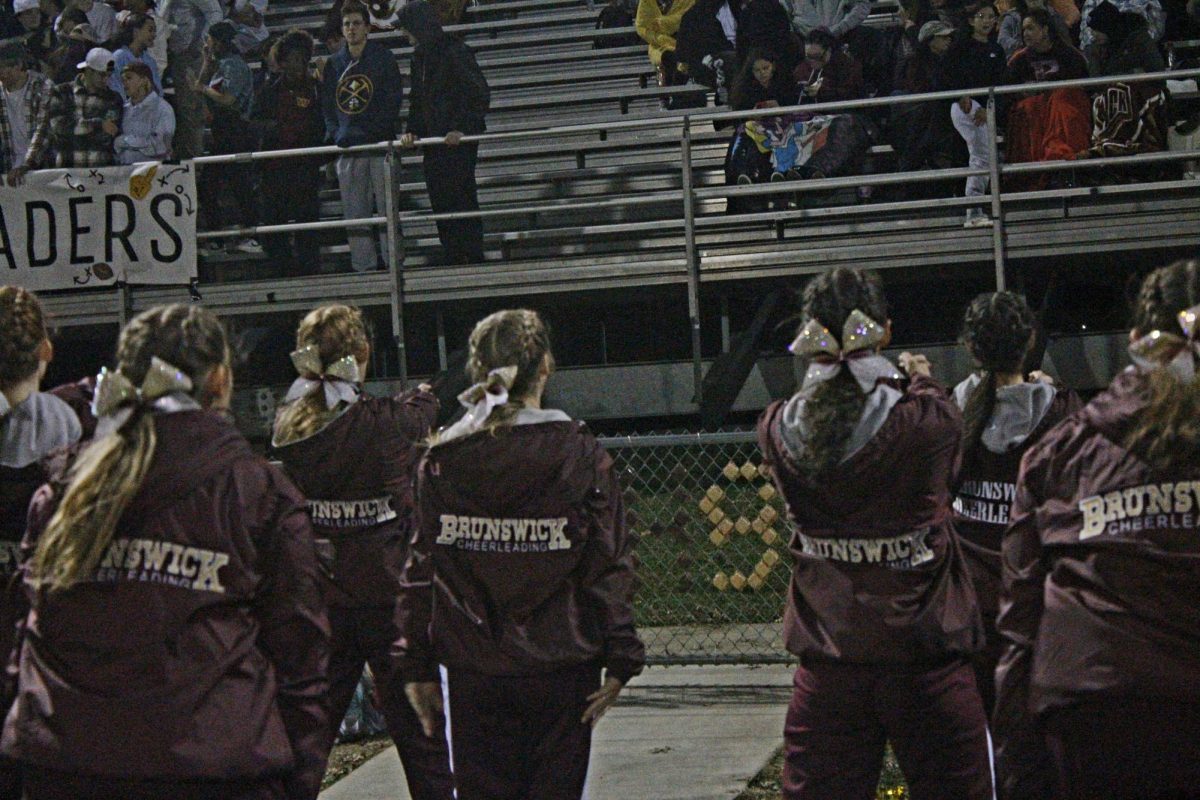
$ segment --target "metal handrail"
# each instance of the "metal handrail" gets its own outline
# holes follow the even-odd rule
[[[406,369],[403,330],[403,261],[400,225],[406,223],[490,218],[595,209],[641,206],[682,200],[688,276],[688,299],[696,404],[700,401],[703,374],[700,349],[700,258],[696,244],[696,206],[700,200],[954,179],[985,175],[990,178],[990,197],[956,198],[932,205],[956,207],[989,203],[993,220],[993,245],[997,289],[1006,285],[1004,206],[998,179],[1003,175],[1197,159],[1199,152],[1179,152],[1009,165],[1000,165],[996,117],[997,98],[1071,88],[1089,88],[1120,83],[1159,82],[1200,77],[1199,69],[945,91],[741,111],[686,111],[634,120],[614,120],[464,136],[462,142],[486,144],[573,135],[680,127],[681,189],[602,199],[535,204],[452,213],[397,213],[395,209],[395,179],[390,165],[385,216],[261,226],[198,233],[198,239],[342,228],[384,227],[394,266],[390,292],[394,341],[404,375]],[[792,114],[828,114],[959,99],[986,95],[990,159],[989,169],[961,168],[784,182],[778,185],[695,187],[691,175],[691,137],[695,124],[729,122]],[[419,148],[445,144],[443,137],[425,137],[402,147],[399,139],[347,148],[331,146],[204,156],[193,159],[196,165],[243,164],[266,160],[331,156],[386,155],[391,166],[406,150],[415,153]],[[127,295],[119,295],[124,310]]]

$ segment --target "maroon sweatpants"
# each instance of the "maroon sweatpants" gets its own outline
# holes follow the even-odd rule
[[[328,733],[327,750],[332,748],[340,723],[348,708],[363,672],[364,664],[369,663],[375,676],[381,707],[389,733],[397,748],[413,800],[453,800],[453,782],[445,739],[440,733],[432,737],[426,737],[414,712],[403,691],[403,681],[391,679],[395,664],[390,651],[399,637],[393,606],[350,607],[330,605],[329,614],[333,635],[330,663],[330,684],[329,699],[332,728]]]
[[[492,676],[456,669],[443,672],[443,690],[446,697],[447,724],[458,800],[580,800],[587,778],[592,728],[579,720],[588,704],[586,697],[600,688],[600,668],[589,664],[540,675],[514,677]]]
[[[26,765],[24,773],[24,800],[159,800],[280,800],[287,798],[280,779],[266,779],[242,781],[182,781],[177,779],[149,780],[137,780],[78,775]]]
[[[787,800],[867,800],[875,797],[886,742],[890,741],[906,780],[913,800],[991,800],[993,796],[990,746],[985,716],[970,664],[963,659],[935,667],[883,667],[824,662],[807,663],[796,669],[793,696],[785,721],[785,760],[783,774],[783,797]]]
[[[1114,699],[1106,702],[1089,702],[1048,712],[1043,716],[1047,745],[1057,768],[1061,800],[1195,800],[1200,797],[1200,704],[1174,703],[1163,700]]]

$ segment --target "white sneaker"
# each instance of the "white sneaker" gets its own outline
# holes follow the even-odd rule
[[[234,252],[251,255],[262,255],[264,251],[258,241],[253,238],[245,238],[236,241],[231,249]]]
[[[992,226],[993,221],[987,214],[980,210],[976,209],[971,209],[967,211],[963,226],[968,229]]]

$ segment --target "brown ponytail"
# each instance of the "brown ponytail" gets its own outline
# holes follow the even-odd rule
[[[359,308],[338,304],[333,304],[315,308],[302,319],[297,331],[297,349],[311,345],[317,347],[322,365],[328,365],[348,355],[360,362],[366,362],[370,353],[370,340],[363,316]],[[329,409],[321,392],[316,392],[305,396],[279,409],[274,426],[273,440],[274,446],[282,446],[311,436],[320,430],[340,412],[339,408]]]
[[[970,354],[979,364],[984,373],[983,378],[970,395],[963,411],[965,458],[969,458],[978,448],[982,435],[991,419],[995,406],[998,373],[1019,373],[1030,344],[1034,328],[1034,317],[1023,296],[1011,292],[984,293],[975,298],[967,309],[960,338]]]
[[[483,426],[494,433],[512,426],[520,410],[525,407],[525,398],[536,388],[543,362],[549,358],[549,367],[553,370],[553,356],[551,351],[549,328],[535,311],[524,309],[497,311],[477,323],[469,338],[468,376],[476,383],[485,382],[492,370],[510,366],[518,368],[508,392],[510,401],[493,409]]]
[[[801,473],[811,482],[840,463],[864,408],[866,397],[850,372],[843,369],[832,379],[819,384],[803,408],[808,434],[805,440],[805,457],[799,465]],[[836,268],[819,275],[809,282],[803,293],[802,325],[813,319],[839,335],[849,314],[856,308],[883,326],[888,322],[887,305],[879,275],[873,272],[843,268]]]
[[[1185,384],[1166,369],[1153,369],[1148,372],[1149,401],[1124,441],[1126,447],[1156,470],[1163,472],[1184,468],[1194,468],[1200,461],[1200,375]],[[1143,281],[1134,310],[1134,329],[1138,335],[1146,335],[1156,330],[1181,336],[1182,332],[1176,315],[1181,311],[1200,304],[1200,261],[1177,261],[1153,272]],[[1163,356],[1168,358],[1176,354],[1163,352]]]
[[[156,449],[155,425],[151,411],[139,406],[119,429],[94,442],[83,452],[70,471],[65,495],[38,542],[30,567],[31,578],[38,586],[53,591],[66,589],[91,576],[112,541],[121,516],[139,490]],[[122,331],[117,348],[117,369],[136,386],[142,384],[154,356],[180,369],[192,379],[198,401],[205,406],[213,399],[204,393],[205,379],[213,368],[228,364],[229,352],[225,330],[215,315],[201,307],[177,304],[153,308],[135,317]]]

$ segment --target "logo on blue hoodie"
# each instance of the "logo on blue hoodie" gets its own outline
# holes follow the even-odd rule
[[[362,113],[369,105],[373,94],[374,86],[370,78],[365,75],[360,73],[343,76],[336,88],[336,103],[338,110],[347,115],[356,115]]]

